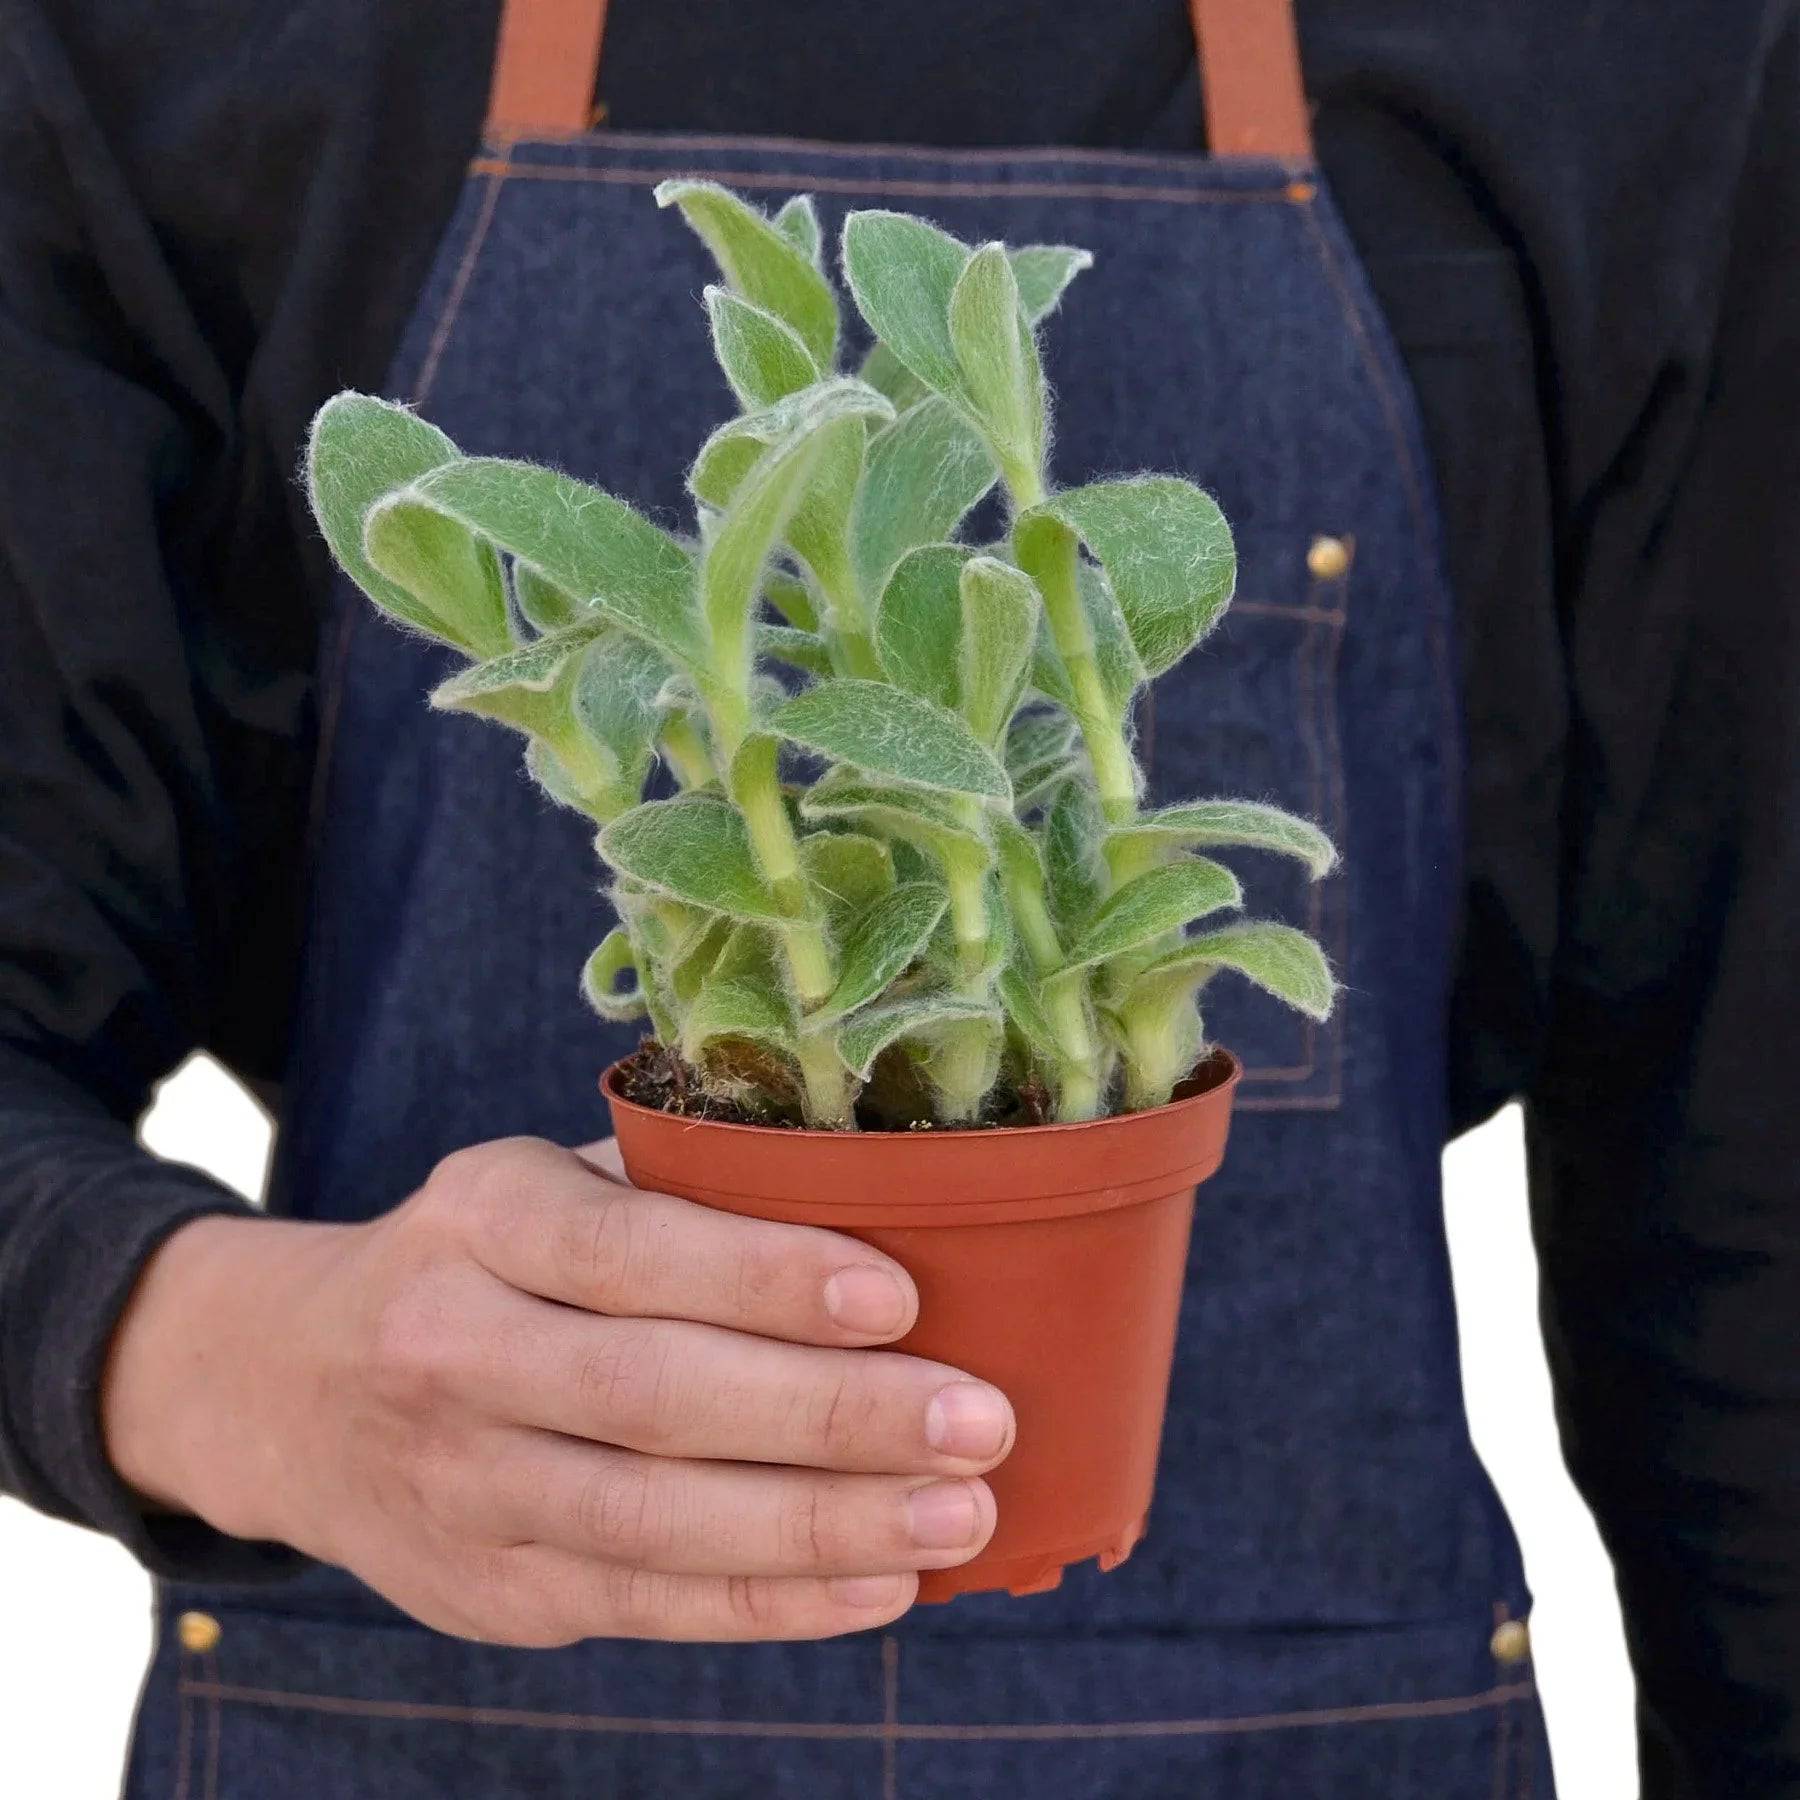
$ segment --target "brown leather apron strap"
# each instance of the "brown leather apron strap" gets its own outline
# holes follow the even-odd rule
[[[1209,147],[1215,156],[1256,156],[1310,162],[1314,155],[1291,0],[1188,0],[1197,49]]]
[[[1252,156],[1310,162],[1312,147],[1291,0],[1190,0],[1210,149],[1215,156]],[[597,120],[596,92],[607,0],[503,0],[487,123],[488,136],[497,140],[567,136],[590,130]]]
[[[596,87],[608,0],[503,0],[487,116],[487,136],[496,140],[570,136],[587,131],[597,123]]]

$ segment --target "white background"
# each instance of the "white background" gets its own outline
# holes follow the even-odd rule
[[[1563,1800],[1631,1800],[1637,1791],[1631,1720],[1631,1696],[1611,1579],[1590,1518],[1571,1488],[1557,1452],[1546,1374],[1535,1321],[1536,1284],[1526,1220],[1519,1118],[1515,1108],[1453,1146],[1445,1159],[1448,1218],[1463,1342],[1464,1378],[1475,1439],[1519,1531],[1537,1604],[1531,1630]],[[6,1800],[99,1800],[116,1793],[129,1716],[149,1640],[148,1582],[117,1546],[0,1500],[0,1795]],[[212,1064],[197,1059],[166,1084],[144,1130],[152,1149],[205,1166],[246,1194],[260,1191],[268,1145],[268,1127],[253,1103]]]

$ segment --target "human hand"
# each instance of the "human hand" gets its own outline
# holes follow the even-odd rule
[[[450,1156],[401,1207],[361,1226],[205,1217],[177,1230],[147,1266],[113,1340],[101,1406],[108,1448],[121,1475],[154,1503],[197,1514],[231,1534],[278,1540],[345,1567],[428,1626],[485,1641],[549,1647],[595,1636],[694,1639],[814,1638],[883,1625],[912,1605],[919,1571],[964,1563],[993,1533],[994,1497],[981,1479],[1012,1447],[1013,1415],[999,1392],[948,1367],[879,1348],[911,1329],[918,1297],[903,1269],[866,1245],[824,1230],[754,1221],[630,1187],[611,1141],[580,1152],[513,1138]]]

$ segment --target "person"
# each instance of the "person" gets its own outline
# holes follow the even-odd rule
[[[1542,1795],[1551,1791],[1515,1547],[1463,1433],[1436,1181],[1443,1140],[1521,1097],[1563,1445],[1619,1571],[1650,1800],[1800,1793],[1800,1405],[1795,1398],[1794,930],[1800,891],[1800,575],[1788,516],[1800,469],[1800,29],[1791,0],[1625,9],[1301,0],[1295,38],[1280,0],[1215,1],[1180,7],[927,0],[900,10],[514,0],[438,6],[8,0],[0,113],[0,1490],[120,1537],[159,1577],[159,1635],[127,1779],[135,1794],[877,1793]],[[1004,1394],[895,1350],[919,1304],[905,1269],[844,1237],[725,1218],[627,1185],[590,1086],[607,1045],[565,988],[598,912],[577,831],[525,800],[505,745],[423,715],[431,654],[360,619],[333,588],[294,473],[310,413],[342,384],[411,396],[469,448],[554,461],[673,514],[683,457],[730,402],[669,321],[711,275],[647,189],[697,171],[757,195],[925,210],[965,237],[1086,243],[1098,259],[1047,329],[1066,472],[1167,465],[1217,488],[1241,535],[1243,596],[1212,687],[1164,687],[1143,736],[1152,782],[1222,777],[1316,812],[1347,853],[1316,905],[1348,997],[1320,1034],[1233,1015],[1249,1067],[1231,1161],[1196,1238],[1156,1518],[1132,1561],[1042,1595],[910,1610],[916,1572],[971,1556],[994,1526],[991,1472],[1018,1429]],[[131,1128],[154,1082],[201,1046],[259,1088],[281,1125],[270,1212],[139,1150]]]

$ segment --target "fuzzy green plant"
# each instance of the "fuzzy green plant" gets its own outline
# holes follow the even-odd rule
[[[1067,246],[968,247],[923,220],[883,210],[851,213],[842,236],[841,270],[875,344],[854,375],[841,372],[840,296],[822,266],[818,218],[804,196],[769,217],[715,184],[676,180],[656,191],[704,240],[724,278],[704,294],[714,350],[741,409],[703,444],[688,476],[698,529],[684,541],[609,495],[544,466],[468,455],[403,406],[342,394],[318,414],[307,455],[313,506],[332,551],[379,609],[470,659],[430,700],[522,731],[530,772],[555,800],[593,820],[619,923],[588,960],[583,990],[606,1019],[644,1018],[708,1093],[761,1117],[833,1128],[1027,1117],[1041,1096],[1064,1121],[1163,1103],[1204,1047],[1198,997],[1220,971],[1233,971],[1316,1019],[1330,1012],[1335,981],[1316,943],[1284,923],[1241,919],[1239,880],[1209,852],[1244,846],[1289,855],[1321,878],[1335,853],[1316,825],[1253,799],[1198,800],[1145,811],[1132,727],[1135,700],[1218,624],[1236,580],[1232,536],[1214,501],[1186,480],[1149,474],[1059,490],[1048,474],[1051,417],[1035,332],[1090,256]],[[969,515],[999,483],[1008,523],[1000,542],[966,542]],[[672,796],[643,798],[657,763],[673,772]]]

